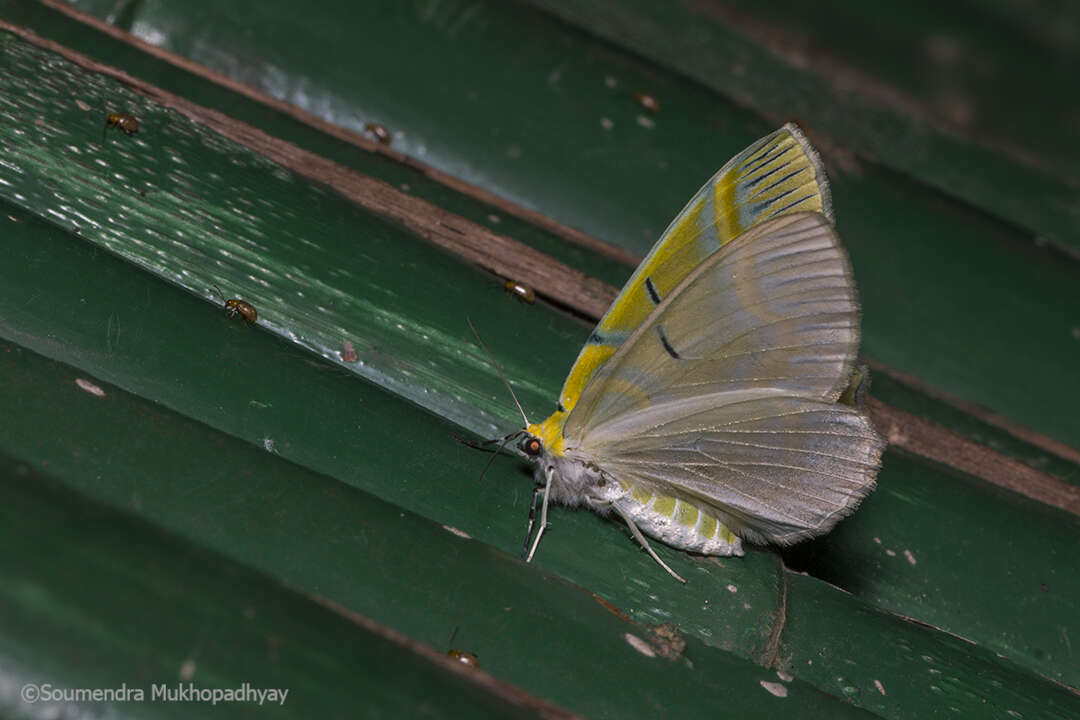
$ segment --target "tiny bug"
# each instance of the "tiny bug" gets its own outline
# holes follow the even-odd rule
[[[375,123],[366,123],[364,126],[364,130],[372,135],[379,144],[385,145],[390,144],[392,137],[389,131],[382,125]]]
[[[660,110],[660,103],[656,98],[648,94],[638,92],[634,94],[634,100],[644,109],[652,113],[658,113]]]
[[[230,317],[241,316],[249,323],[255,323],[257,319],[257,311],[255,307],[248,302],[234,298],[226,300],[224,307],[229,313]]]
[[[343,350],[341,353],[341,358],[344,362],[353,363],[357,361],[357,355],[355,349],[349,340],[345,340],[343,346]]]
[[[522,301],[530,304],[534,303],[536,298],[534,290],[528,286],[513,280],[507,280],[504,284],[504,289],[509,293],[513,295]]]
[[[105,140],[105,134],[110,126],[119,129],[129,136],[137,132],[139,127],[137,119],[133,115],[122,113],[111,113],[106,118],[103,133],[103,144]]]
[[[472,653],[467,652],[454,649],[447,650],[447,656],[464,664],[473,667],[479,667],[479,663],[478,656]]]
[[[478,656],[472,653],[451,648],[445,653],[448,657],[471,667],[479,667],[479,663]],[[455,626],[447,645],[452,645],[457,634],[459,628]]]
[[[258,316],[256,308],[251,304],[245,301],[236,298],[226,299],[220,289],[214,286],[217,293],[224,301],[223,307],[228,313],[230,317],[240,316],[249,323],[256,323]]]

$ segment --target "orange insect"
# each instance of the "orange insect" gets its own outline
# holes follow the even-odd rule
[[[364,125],[364,130],[369,133],[372,134],[378,143],[384,145],[388,145],[392,141],[392,137],[389,131],[382,125],[375,123],[368,123]]]
[[[257,312],[255,307],[248,302],[238,299],[233,298],[225,301],[224,307],[229,313],[230,317],[241,316],[249,323],[255,323],[257,320]]]
[[[256,308],[251,304],[245,301],[236,298],[226,299],[220,289],[215,285],[214,287],[218,295],[223,299],[224,303],[223,307],[228,313],[230,317],[240,316],[249,323],[256,323],[258,316]]]
[[[139,123],[135,117],[129,114],[121,113],[111,113],[106,118],[103,133],[103,144],[105,141],[105,134],[110,126],[119,129],[129,136],[137,132],[139,127]]]
[[[534,290],[528,286],[516,281],[510,280],[506,280],[504,284],[504,289],[509,293],[520,299],[522,301],[530,304],[534,303],[536,298]]]
[[[447,656],[471,667],[479,667],[479,663],[478,656],[472,653],[451,649],[447,651]]]

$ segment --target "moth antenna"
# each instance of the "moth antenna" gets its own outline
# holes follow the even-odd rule
[[[509,441],[521,435],[524,431],[519,431],[503,437],[499,446],[493,451],[478,480],[482,480],[484,476],[493,463],[496,457],[498,456]]]
[[[482,441],[474,441],[451,432],[449,436],[458,443],[470,448],[481,450],[485,452],[491,452],[490,447],[506,438],[498,438]]]
[[[211,283],[211,287],[216,290],[217,293],[221,299],[224,304],[225,299],[224,295],[220,289],[216,284]]]
[[[526,428],[530,424],[524,411],[500,367],[491,353],[486,346],[473,325],[470,318],[467,315],[466,319],[468,324],[476,339],[487,355],[510,394],[523,419]]]

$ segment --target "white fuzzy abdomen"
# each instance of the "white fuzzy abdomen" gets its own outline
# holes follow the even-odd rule
[[[613,501],[630,517],[642,532],[668,545],[692,552],[710,555],[731,556],[743,556],[741,540],[728,528],[711,514],[684,500],[658,494],[635,485],[628,485],[624,494]]]

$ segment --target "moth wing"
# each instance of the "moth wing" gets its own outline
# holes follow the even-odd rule
[[[648,317],[597,373],[566,420],[565,438],[619,431],[620,423],[649,407],[692,399],[721,405],[760,395],[788,395],[835,402],[850,378],[858,343],[858,307],[850,268],[830,223],[818,212],[783,216],[754,227],[698,266]]]
[[[558,399],[563,409],[573,410],[583,390],[598,370],[669,293],[706,258],[740,234],[761,222],[790,213],[816,210],[831,219],[831,203],[826,176],[817,155],[795,124],[789,124],[759,140],[734,157],[701,188],[671,223],[622,289],[580,353],[565,382]]]
[[[759,397],[728,405],[710,406],[692,402],[666,409],[666,413],[642,413],[622,437],[596,442],[590,437],[585,452],[604,470],[617,478],[666,495],[673,495],[706,510],[735,533],[751,541],[788,544],[827,532],[842,518],[851,513],[874,486],[884,444],[864,415],[849,406],[796,397]]]
[[[598,371],[567,418],[563,433],[566,443],[624,481],[637,480],[661,492],[706,503],[747,537],[788,543],[823,531],[854,507],[873,486],[883,444],[868,421],[857,409],[834,404],[850,379],[858,344],[858,307],[850,268],[829,221],[816,212],[787,215],[761,223],[712,255],[685,278]]]

